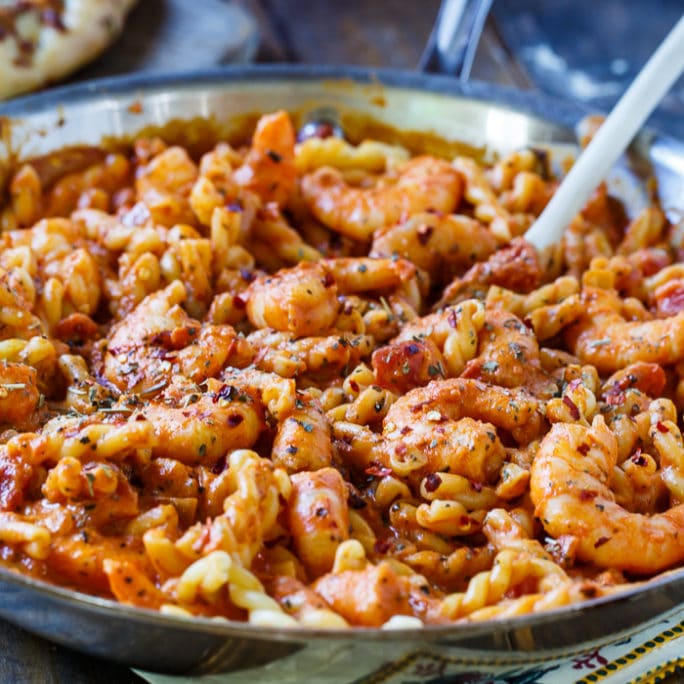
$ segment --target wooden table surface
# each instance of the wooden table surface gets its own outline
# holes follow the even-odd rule
[[[260,35],[260,43],[256,56],[257,62],[295,62],[317,64],[352,64],[414,70],[423,50],[439,5],[439,0],[412,2],[401,0],[346,0],[342,2],[311,2],[307,0],[238,0],[239,4],[255,18]],[[127,668],[56,646],[0,620],[0,683],[109,684],[143,682]],[[190,0],[143,0],[130,16],[126,34],[99,60],[75,77],[80,78],[112,74],[121,71],[121,57],[133,42],[153,39],[161,16],[171,16],[174,5]],[[503,44],[494,22],[490,20],[487,24],[478,49],[471,78],[524,88],[531,87],[530,81]],[[195,6],[199,7],[204,0],[196,0]]]

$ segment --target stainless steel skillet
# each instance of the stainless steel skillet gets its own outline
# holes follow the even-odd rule
[[[254,113],[284,108],[304,114],[324,106],[333,108],[341,114],[360,113],[398,130],[432,132],[447,140],[463,141],[472,146],[502,153],[523,146],[550,146],[558,156],[573,153],[573,125],[586,113],[581,107],[521,92],[475,83],[461,84],[449,78],[411,73],[328,68],[280,67],[227,69],[180,77],[139,77],[109,80],[53,91],[11,102],[0,108],[3,121],[0,163],[9,164],[76,144],[97,145],[104,139],[127,138],[149,125],[162,127],[170,121],[212,117],[223,124]],[[349,632],[286,631],[199,619],[189,621],[132,608],[47,585],[0,569],[0,616],[42,636],[71,647],[147,669],[174,672],[240,669],[277,660],[305,648],[313,651],[353,643],[377,644],[382,650],[414,645],[424,649],[474,648],[498,652],[571,650],[590,640],[608,640],[684,601],[684,570],[665,576],[615,597],[601,599],[539,615],[479,624],[466,624],[400,632],[360,629]],[[673,217],[684,211],[684,145],[661,135],[646,133],[614,178],[614,186],[631,201],[639,202],[639,183],[633,172],[646,168],[657,176],[664,205]]]

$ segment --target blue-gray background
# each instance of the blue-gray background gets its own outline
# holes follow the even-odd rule
[[[684,0],[494,0],[492,11],[504,41],[521,63],[536,86],[549,94],[580,100],[607,111],[621,94],[684,11]],[[679,79],[650,121],[654,126],[684,140],[684,79]]]

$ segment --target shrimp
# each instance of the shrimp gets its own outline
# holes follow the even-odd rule
[[[297,473],[291,476],[292,492],[288,505],[288,522],[298,556],[302,561],[308,573],[313,577],[318,577],[332,569],[339,544],[349,538],[349,515],[346,484],[339,472],[333,468],[327,467],[313,472],[309,471]]]
[[[37,386],[38,380],[36,370],[30,366],[18,363],[8,363],[4,361],[0,363],[0,425],[8,426],[16,430],[29,431],[36,428],[45,418],[44,411],[37,410],[41,405],[41,395]]]
[[[338,289],[334,279],[321,263],[304,262],[290,269],[284,269],[272,276],[257,279],[251,283],[245,294],[247,315],[251,323],[257,328],[270,327],[283,332],[291,332],[300,337],[325,334],[331,327],[338,314],[339,308],[337,299]]]
[[[103,570],[108,579],[110,590],[117,600],[122,603],[155,610],[159,610],[165,601],[165,597],[138,565],[129,561],[123,561],[105,558],[102,564]]]
[[[152,425],[158,441],[152,451],[154,458],[172,458],[189,465],[214,464],[230,450],[251,447],[265,428],[264,414],[260,402],[253,395],[212,378],[208,380],[206,390],[200,394],[193,385],[175,382],[165,391],[162,402],[150,402],[140,412]]]
[[[400,258],[342,258],[327,259],[320,262],[323,266],[334,279],[341,293],[346,294],[380,291],[395,290],[403,283],[408,282],[416,276],[416,268],[410,261]]]
[[[416,387],[424,386],[434,379],[436,374],[441,374],[446,366],[442,353],[436,344],[430,339],[417,338],[413,340],[396,341],[375,350],[372,355],[372,365],[378,384],[391,390],[402,394]]]
[[[281,575],[271,578],[266,577],[264,583],[268,594],[278,602],[286,613],[293,616],[302,624],[308,623],[312,626],[317,626],[316,619],[319,615],[325,617],[325,627],[348,627],[346,621],[341,617],[333,613],[327,603],[317,593],[294,577]]]
[[[371,564],[360,570],[351,569],[336,573],[330,573],[319,578],[313,585],[313,590],[327,602],[334,611],[342,616],[352,625],[379,627],[389,620],[394,615],[414,615],[411,605],[411,585],[409,576],[398,574],[386,560],[375,566]]]
[[[600,374],[611,374],[631,364],[641,362],[665,365],[677,363],[684,358],[684,311],[666,318],[642,321],[626,321],[622,314],[622,301],[616,292],[585,285],[582,294],[585,314],[565,332],[565,338],[571,352],[584,363],[594,365]]]
[[[289,473],[301,471],[317,471],[332,464],[332,431],[330,422],[326,417],[317,401],[299,396],[297,401],[295,409],[278,427],[272,450],[271,459],[275,464],[283,468]]]
[[[615,436],[606,425],[601,415],[595,417],[590,427],[568,423],[557,423],[544,438],[531,467],[530,493],[536,515],[541,521],[547,533],[556,538],[569,534],[577,539],[577,558],[607,568],[614,568],[639,574],[653,574],[666,569],[684,560],[684,504],[677,505],[664,512],[650,516],[630,512],[619,505],[611,488],[611,478],[618,459],[618,444]]]
[[[322,167],[302,178],[301,189],[303,198],[316,218],[333,230],[357,240],[366,241],[370,239],[374,231],[395,223],[405,216],[428,210],[432,210],[448,214],[455,210],[461,198],[462,182],[459,174],[448,162],[427,156],[421,156],[408,161],[400,167],[397,174],[384,176],[371,188],[353,187],[348,185],[339,171],[330,167]]]
[[[521,293],[528,293],[538,287],[541,276],[541,269],[535,248],[522,238],[515,238],[505,247],[493,253],[487,261],[478,263],[471,267],[461,278],[457,278],[445,289],[441,300],[438,304],[439,307],[473,295],[468,295],[468,292],[486,291],[489,285],[497,285]]]
[[[381,228],[374,233],[370,256],[375,257],[390,257],[397,255],[410,260],[419,268],[436,275],[444,281],[448,281],[458,273],[489,257],[497,248],[497,241],[491,231],[479,222],[469,217],[461,215],[446,215],[423,212],[410,216],[407,220]]]
[[[0,449],[0,480],[3,484],[0,490],[0,510],[5,512],[18,510],[23,504],[30,485],[35,475],[35,467],[25,452],[11,453],[4,444]]]
[[[303,262],[292,268],[279,270],[275,275],[258,278],[251,283],[244,295],[248,318],[255,327],[270,327],[283,332],[291,332],[297,337],[304,337],[325,335],[331,328],[343,308],[338,301],[338,295],[365,292],[392,291],[411,281],[416,274],[415,266],[405,260],[357,258],[325,259],[318,262]]]
[[[252,145],[246,157],[243,165],[234,172],[233,179],[240,185],[256,193],[265,202],[275,202],[283,206],[296,189],[297,173],[294,161],[295,132],[288,114],[282,110],[275,113],[263,116],[259,119],[252,140]]]
[[[405,466],[412,476],[419,477],[446,469],[480,483],[493,481],[498,474],[506,454],[497,434],[497,428],[507,431],[521,444],[526,444],[539,436],[544,427],[540,403],[523,389],[507,389],[482,383],[475,380],[456,378],[432,382],[425,387],[414,389],[398,399],[389,409],[384,421],[383,432],[390,466],[399,469]]]
[[[461,377],[482,379],[487,382],[505,387],[526,387],[536,396],[549,398],[554,395],[558,388],[541,366],[539,347],[535,336],[516,316],[502,309],[488,309],[485,314],[485,322],[479,333],[478,355],[467,363]]]
[[[170,383],[173,377],[180,374],[195,382],[200,382],[218,373],[229,360],[242,367],[250,363],[253,353],[248,343],[237,335],[233,328],[227,325],[204,325],[188,316],[180,305],[186,298],[186,288],[178,281],[174,281],[166,288],[147,296],[130,314],[112,328],[104,359],[104,375],[113,385],[124,391],[134,391],[149,396],[158,392]]]
[[[109,591],[110,586],[104,566],[108,559],[124,562],[129,561],[139,567],[146,567],[148,563],[143,551],[128,542],[122,542],[120,538],[103,536],[93,529],[74,531],[71,535],[54,537],[46,563],[47,567],[69,585],[77,583],[87,591],[105,593]],[[88,535],[84,537],[84,530]]]
[[[476,353],[478,334],[485,322],[485,311],[483,306],[478,300],[466,300],[457,306],[447,308],[437,313],[414,319],[403,326],[399,335],[391,341],[390,348],[397,348],[403,356],[402,345],[409,344],[403,349],[411,356],[417,351],[412,345],[421,342],[432,343],[444,357],[444,364],[428,365],[428,372],[432,379],[449,374],[455,377],[462,372],[466,364]],[[426,350],[428,355],[435,356],[434,352],[428,344]]]
[[[662,367],[653,363],[637,362],[627,366],[613,374],[606,380],[601,389],[601,398],[610,405],[622,403],[626,389],[635,388],[650,397],[655,398],[661,396],[667,382],[666,375]]]
[[[358,335],[344,331],[337,332],[333,335],[307,337],[296,339],[292,333],[271,331],[262,329],[250,334],[246,340],[256,351],[254,363],[261,370],[275,373],[282,377],[298,377],[302,375],[314,376],[318,379],[336,376],[345,368],[355,367],[361,360],[371,354],[375,342],[373,336],[362,334]]]

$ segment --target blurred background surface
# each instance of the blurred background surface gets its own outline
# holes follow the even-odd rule
[[[404,0],[347,0],[343,3],[327,1],[282,0],[142,0],[130,16],[123,35],[100,59],[77,74],[78,80],[137,71],[183,71],[230,63],[263,62],[288,62],[318,64],[352,64],[413,70],[417,65],[440,6],[439,0],[411,2]],[[524,88],[535,88],[550,95],[578,100],[598,109],[608,111],[683,12],[684,0],[495,0],[476,55],[471,78]],[[650,122],[659,128],[684,139],[684,79],[679,80]]]
[[[592,0],[494,0],[491,20],[495,22],[508,49],[537,88],[552,95],[583,101],[599,109],[608,110],[629,85],[649,57],[684,12],[683,0]],[[650,121],[657,127],[684,139],[684,78],[680,78]]]

